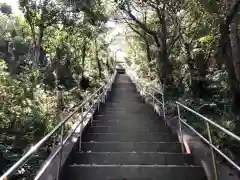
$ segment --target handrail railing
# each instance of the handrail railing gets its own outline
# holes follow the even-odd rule
[[[183,134],[182,124],[183,125],[190,129],[192,131],[198,136],[206,143],[210,146],[212,160],[214,171],[215,180],[218,180],[217,165],[217,164],[214,151],[215,151],[226,160],[235,168],[239,171],[240,171],[240,166],[237,164],[230,158],[213,144],[212,135],[210,127],[210,125],[213,126],[218,129],[222,132],[228,135],[239,142],[240,142],[240,137],[214,122],[208,118],[200,114],[192,109],[177,101],[176,103],[177,107],[178,115],[179,130],[181,145],[182,152],[184,153]],[[147,87],[145,82],[142,82],[134,71],[125,63],[124,63],[127,74],[129,75],[131,79],[141,91],[143,91],[148,94],[153,98],[153,103],[157,102],[157,103],[162,105],[163,109],[164,117],[166,123],[165,114],[164,93],[154,87],[150,86]],[[206,124],[208,136],[208,139],[207,139],[190,125],[181,118],[180,109],[180,107],[190,112],[204,120]],[[162,102],[150,91],[148,91],[148,87],[149,88],[162,95]],[[132,73],[134,72],[135,74]]]
[[[59,173],[62,162],[61,163],[62,155],[62,151],[63,147],[69,139],[74,133],[76,129],[80,127],[80,131],[84,121],[84,119],[91,110],[93,110],[92,108],[96,106],[97,105],[99,109],[100,100],[101,101],[102,99],[105,103],[105,98],[107,98],[107,94],[110,89],[111,91],[112,84],[115,78],[116,74],[116,69],[113,74],[109,79],[107,83],[99,88],[89,97],[85,100],[71,113],[63,120],[61,122],[36,144],[30,148],[30,150],[26,153],[10,168],[0,177],[0,180],[6,180],[17,170],[26,163],[29,159],[46,141],[61,128],[61,137],[60,144],[58,148],[55,152],[50,158],[47,163],[45,163],[35,178],[35,180],[39,179],[44,172],[57,155],[59,155],[59,159],[57,176],[57,180],[59,179]],[[63,139],[64,137],[64,127],[66,123],[69,119],[73,117],[73,115],[77,113],[80,109],[81,110],[80,114],[81,118],[80,120],[74,129],[69,133],[65,139]],[[96,95],[98,95],[97,99],[85,113],[83,109],[86,103],[93,99]],[[80,136],[80,140],[81,142],[81,138]]]
[[[219,125],[208,118],[202,115],[188,107],[177,101],[176,103],[177,105],[178,114],[179,128],[179,132],[181,137],[182,151],[184,151],[183,146],[183,141],[182,124],[189,128],[192,131],[197,135],[206,143],[210,146],[211,150],[213,166],[214,170],[215,179],[218,180],[217,165],[217,164],[214,151],[215,151],[219,154],[226,160],[234,167],[239,171],[240,171],[240,166],[237,164],[230,158],[213,144],[212,139],[212,135],[211,131],[210,126],[211,125],[220,130],[231,137],[239,142],[240,142],[240,137],[236,135],[228,130]],[[204,121],[206,124],[208,136],[208,139],[207,139],[200,133],[196,130],[190,125],[181,118],[180,107],[190,112],[204,120]]]

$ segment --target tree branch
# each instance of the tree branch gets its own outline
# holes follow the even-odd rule
[[[141,28],[149,34],[154,36],[154,35],[158,34],[156,32],[147,27],[147,25],[143,23],[134,16],[131,11],[129,5],[127,1],[126,5],[127,3],[127,9],[125,8],[122,9],[129,15],[132,20],[136,22],[139,26]]]

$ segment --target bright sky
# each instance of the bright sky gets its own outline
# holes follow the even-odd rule
[[[109,47],[111,51],[114,58],[116,57],[118,60],[119,61],[124,61],[124,55],[123,51],[124,47],[124,40],[123,36],[125,28],[126,28],[123,24],[117,23],[113,21],[108,21],[107,26],[108,28],[112,28],[112,30],[107,37],[111,39],[115,37],[115,39]],[[119,34],[118,36],[116,37],[116,35]]]
[[[0,3],[5,3],[9,4],[12,8],[14,14],[18,14],[17,15],[21,13],[19,10],[18,4],[18,0],[0,0]]]

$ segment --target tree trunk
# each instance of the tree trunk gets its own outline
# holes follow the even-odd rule
[[[86,50],[86,45],[87,47],[85,40],[83,45],[82,52],[82,79],[84,76],[84,72],[85,64]]]
[[[238,80],[239,83],[240,81],[240,50],[239,37],[237,27],[238,29],[238,24],[236,19],[234,19],[230,26],[230,35],[231,43],[232,53],[234,68],[237,80]]]
[[[163,12],[160,23],[161,23],[161,31],[162,35],[161,40],[161,65],[160,69],[162,73],[162,76],[164,87],[168,89],[172,84],[173,83],[172,78],[172,71],[170,63],[168,56],[167,41],[167,36],[166,21],[165,17],[164,12]]]
[[[149,65],[151,62],[151,56],[149,44],[147,39],[145,36],[144,40],[146,49],[146,54]],[[151,68],[150,65],[149,67]]]
[[[97,40],[95,37],[95,56],[97,63],[99,74],[99,78],[102,78],[102,68],[100,60],[98,56],[98,49],[97,44]]]
[[[226,68],[228,75],[230,86],[232,93],[232,109],[234,113],[239,114],[240,114],[240,85],[238,79],[239,74],[240,70],[238,62],[239,62],[238,51],[239,44],[238,39],[237,28],[237,24],[234,18],[238,11],[238,7],[240,2],[240,0],[233,0],[229,1],[226,1],[226,5],[227,9],[226,13],[226,17],[223,23],[220,24],[220,31],[221,37],[220,41],[221,53],[222,58],[225,60]],[[231,32],[229,29],[229,24],[231,28]]]
[[[161,55],[162,51],[161,53],[161,45],[157,36],[153,36],[155,43],[157,47],[157,59],[156,68],[158,72],[158,74],[157,72],[158,78],[161,84],[164,84],[163,75],[162,77],[161,68],[161,59],[162,61]]]
[[[142,32],[136,29],[129,23],[127,23],[130,28],[137,34],[142,38],[145,44],[146,51],[146,55],[148,62],[150,70],[151,69],[150,62],[151,64],[151,59],[150,46],[148,41],[147,34],[145,30],[141,30],[144,32]],[[146,20],[144,20],[144,21],[146,25]],[[135,50],[133,47],[132,49],[135,51]]]
[[[190,82],[189,87],[191,92],[195,97],[196,93],[194,90],[193,85],[194,71],[195,71],[194,68],[194,64],[193,60],[191,56],[191,52],[190,49],[189,44],[185,42],[184,45],[187,56],[187,64],[189,69],[190,77]]]
[[[148,36],[146,32],[146,31],[143,30],[143,34],[142,32],[143,36],[143,38],[145,43],[146,49],[146,54],[149,65],[150,70],[152,70],[151,66],[150,62],[151,64],[151,57],[150,46],[148,40]],[[144,15],[144,16],[143,20],[146,25],[147,23],[147,14],[145,10]]]
[[[203,52],[201,52],[197,55],[196,59],[197,75],[197,80],[196,78],[198,93],[199,98],[202,98],[207,95],[206,92],[207,94],[206,88],[207,84],[206,80],[207,68],[206,58],[203,56],[205,56]]]
[[[233,112],[236,113],[240,113],[240,87],[235,73],[235,69],[233,64],[232,51],[230,39],[229,34],[229,26],[224,23],[223,22],[220,26],[220,30],[221,36],[220,43],[221,51],[220,49],[221,55],[221,56],[225,62],[226,68],[228,75],[228,76],[230,87],[232,94],[233,103],[232,104]]]

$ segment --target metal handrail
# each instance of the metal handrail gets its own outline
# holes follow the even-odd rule
[[[215,151],[219,154],[226,160],[234,167],[239,171],[240,171],[240,166],[237,164],[230,158],[213,144],[212,139],[212,135],[211,130],[209,125],[211,125],[220,130],[231,137],[239,142],[240,142],[240,137],[231,132],[223,127],[214,122],[208,118],[200,114],[192,109],[177,101],[176,101],[178,113],[179,129],[180,134],[181,138],[182,149],[184,152],[183,145],[183,139],[182,128],[181,124],[185,125],[187,127],[196,134],[206,143],[210,146],[211,150],[213,166],[214,170],[215,179],[218,180],[217,165],[214,151]],[[180,106],[181,107],[186,110],[203,119],[206,124],[207,127],[208,139],[207,139],[200,133],[196,130],[190,125],[181,118],[180,110]]]
[[[212,125],[221,130],[227,134],[240,142],[240,137],[236,135],[228,130],[219,125],[208,118],[200,114],[186,106],[181,103],[177,101],[176,103],[181,106],[185,109],[200,117]]]
[[[237,164],[230,158],[213,144],[212,139],[212,135],[210,127],[210,125],[213,126],[218,129],[225,133],[239,142],[240,142],[240,137],[221,126],[214,122],[208,118],[200,114],[192,109],[177,101],[176,100],[178,115],[179,126],[179,130],[181,141],[181,148],[183,153],[184,153],[183,134],[182,129],[182,125],[186,126],[198,136],[206,143],[210,146],[211,150],[212,161],[213,165],[214,171],[215,180],[218,180],[217,165],[214,151],[215,151],[219,154],[226,160],[234,167],[239,171],[240,171],[240,166]],[[197,116],[203,119],[207,126],[208,140],[190,125],[181,118],[180,111],[180,107],[181,107],[192,113]],[[163,106],[164,112],[164,119],[166,123],[165,116],[164,97],[164,93],[152,86],[150,86],[146,87],[145,83],[141,81],[139,77],[135,74],[134,77],[132,73],[128,73],[132,81],[136,84],[137,88],[142,89],[140,90],[145,90],[147,94],[149,94],[153,99],[153,104],[155,101],[157,102]],[[146,90],[150,88],[159,93],[162,95],[162,102],[158,101],[160,100],[154,96],[155,95],[150,92]],[[130,69],[130,71],[135,72],[125,63],[124,62],[127,73]]]
[[[85,100],[71,113],[63,120],[53,129],[44,137],[37,143],[33,146],[30,149],[27,153],[26,153],[10,168],[0,177],[0,180],[6,180],[10,175],[27,162],[30,157],[52,136],[55,132],[61,128],[61,145],[53,155],[50,159],[52,162],[54,159],[59,153],[62,150],[63,146],[67,141],[73,134],[74,132],[84,120],[84,119],[91,109],[98,103],[98,109],[99,107],[99,101],[97,101],[89,108],[85,114],[84,116],[83,113],[83,106],[97,94],[98,94],[100,90],[105,89],[105,93],[104,91],[98,96],[97,100],[101,99],[102,96],[109,90],[111,89],[112,83],[114,81],[116,74],[116,70],[115,70],[112,76],[108,81],[107,84],[103,85],[99,88],[89,97]],[[67,137],[64,141],[63,139],[63,132],[65,123],[75,114],[81,109],[81,120],[75,128]],[[51,164],[47,163],[43,166],[44,170]],[[45,171],[40,170],[41,174]],[[59,164],[61,165],[61,161]],[[36,176],[40,177],[39,175]]]
[[[148,88],[150,88],[162,95],[164,95],[164,93],[163,92],[159,90],[155,87],[151,85],[149,85]],[[132,70],[130,71],[135,72],[127,65],[129,64],[123,63],[125,66],[127,70]],[[144,84],[141,79],[137,76],[135,77],[138,79],[139,83]]]

